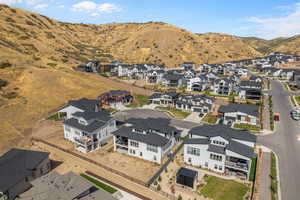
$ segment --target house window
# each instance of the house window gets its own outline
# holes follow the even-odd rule
[[[218,165],[216,163],[214,166],[214,169],[218,170],[216,169],[218,169]]]
[[[141,151],[140,154],[141,158],[143,155],[143,153]]]
[[[70,132],[71,131],[70,127],[65,126],[65,131]]]
[[[200,149],[192,147],[187,147],[187,154],[198,156],[200,156]]]
[[[242,117],[241,115],[237,115],[237,120],[239,120],[240,121]]]
[[[210,159],[218,161],[222,161],[222,156],[214,154],[210,154]]]
[[[79,131],[75,130],[75,134],[77,135],[81,135],[81,133]]]
[[[205,167],[208,167],[208,162],[205,162]]]
[[[222,169],[222,166],[219,166],[219,170],[222,171],[223,167]]]
[[[156,156],[154,156],[153,159],[155,162],[157,160]]]
[[[158,147],[153,145],[149,145],[148,143],[147,147],[147,151],[151,151],[157,153],[158,151]]]
[[[130,150],[130,154],[135,154],[135,150],[131,149]]]
[[[188,162],[191,163],[191,158],[188,158]]]
[[[139,147],[139,143],[135,141],[130,141],[130,146],[137,147]]]

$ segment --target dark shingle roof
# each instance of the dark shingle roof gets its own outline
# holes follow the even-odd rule
[[[196,139],[192,138],[190,139],[188,139],[184,141],[184,144],[209,144],[210,143],[209,139],[203,138],[194,138]]]
[[[179,169],[177,173],[177,176],[183,176],[195,179],[197,177],[198,173],[197,171],[185,168],[183,168],[183,167]]]
[[[50,156],[48,152],[33,151],[29,150],[17,149],[13,148],[0,157],[0,191],[5,191],[9,188],[13,186],[26,177],[32,175],[32,170],[33,170],[43,161]]]
[[[216,153],[221,154],[225,154],[225,147],[216,145],[210,144],[208,147],[207,151]]]
[[[254,148],[252,148],[244,144],[231,140],[227,146],[226,149],[239,154],[249,158],[255,158],[256,156],[255,151],[254,153]]]
[[[251,104],[234,104],[232,103],[226,106],[222,106],[219,108],[219,112],[225,113],[230,112],[239,112],[237,111],[251,115],[257,117],[259,116],[259,106]]]
[[[247,141],[252,142],[256,142],[256,136],[252,134],[249,133],[249,131],[232,129],[227,126],[220,124],[216,124],[218,125],[206,125],[195,127],[190,130],[189,134],[203,136],[211,138],[211,137],[215,137],[220,136],[227,140],[234,139]]]
[[[99,102],[98,100],[82,98],[83,99],[75,100],[70,100],[68,103],[68,105],[71,105],[85,111],[95,111],[96,106],[100,107],[99,106]]]
[[[85,125],[78,123],[78,120],[74,118],[71,118],[67,120],[64,123],[65,125],[70,126],[74,128],[78,128],[77,129],[85,131],[91,133],[105,125],[105,122],[96,120],[91,123],[87,125]]]
[[[240,87],[250,87],[261,88],[261,83],[260,82],[252,81],[241,81],[240,83]]]
[[[135,132],[133,130],[134,127],[123,127],[118,130],[112,133],[113,135],[118,136],[126,137],[129,139],[141,142],[152,145],[158,146],[162,146],[166,145],[169,141],[169,139],[155,133],[148,133],[144,134]]]
[[[181,132],[181,131],[171,126],[170,125],[170,119],[164,118],[149,118],[145,119],[139,118],[131,118],[127,120],[126,123],[133,124],[136,128],[144,130],[148,130],[150,129],[158,131],[162,133],[166,133],[170,134],[174,132],[178,132],[177,133]]]
[[[108,121],[112,118],[108,112],[104,110],[100,110],[102,111],[94,112],[76,112],[72,115],[76,117],[81,117],[86,120],[89,121],[87,120],[91,120],[93,119],[98,120],[103,122],[107,122]]]

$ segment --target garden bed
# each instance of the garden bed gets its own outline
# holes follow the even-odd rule
[[[260,131],[261,127],[260,129],[260,126],[253,125],[241,123],[239,124],[234,124],[234,128],[238,129],[247,130],[254,131],[258,131],[256,132]]]
[[[98,180],[91,177],[85,174],[80,174],[80,176],[81,176],[87,180],[91,182],[97,186],[108,192],[112,194],[118,191],[117,190],[117,189],[114,188],[102,182],[98,181]]]

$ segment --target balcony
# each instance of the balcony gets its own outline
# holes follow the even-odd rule
[[[128,141],[125,141],[121,139],[117,139],[116,141],[116,145],[128,148]]]
[[[225,166],[231,167],[237,169],[247,171],[249,170],[249,167],[247,163],[234,162],[230,161],[225,161]]]
[[[85,146],[93,144],[92,143],[92,139],[88,137],[84,136],[85,137],[78,137],[80,138],[76,137],[75,136],[74,141],[77,143]]]

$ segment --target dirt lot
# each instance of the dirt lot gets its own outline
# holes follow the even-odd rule
[[[177,196],[181,195],[183,199],[188,199],[195,200],[193,199],[201,200],[205,200],[205,198],[192,191],[192,189],[188,188],[183,188],[183,187],[176,184],[176,180],[175,179],[177,171],[182,167],[186,166],[185,165],[183,161],[183,157],[182,152],[183,154],[183,149],[181,149],[180,153],[179,151],[174,162],[171,162],[167,168],[167,171],[164,171],[161,175],[161,181],[158,181],[158,183],[161,187],[161,190],[170,194],[174,194]]]
[[[157,164],[140,159],[125,155],[117,152],[113,152],[113,142],[111,138],[107,145],[96,151],[88,154],[84,154],[79,152],[74,149],[74,144],[64,139],[63,134],[63,128],[61,122],[57,122],[48,120],[44,120],[39,123],[33,130],[33,136],[44,140],[48,142],[86,157],[121,172],[126,173],[126,174],[144,182],[150,179],[154,173],[161,167]]]

